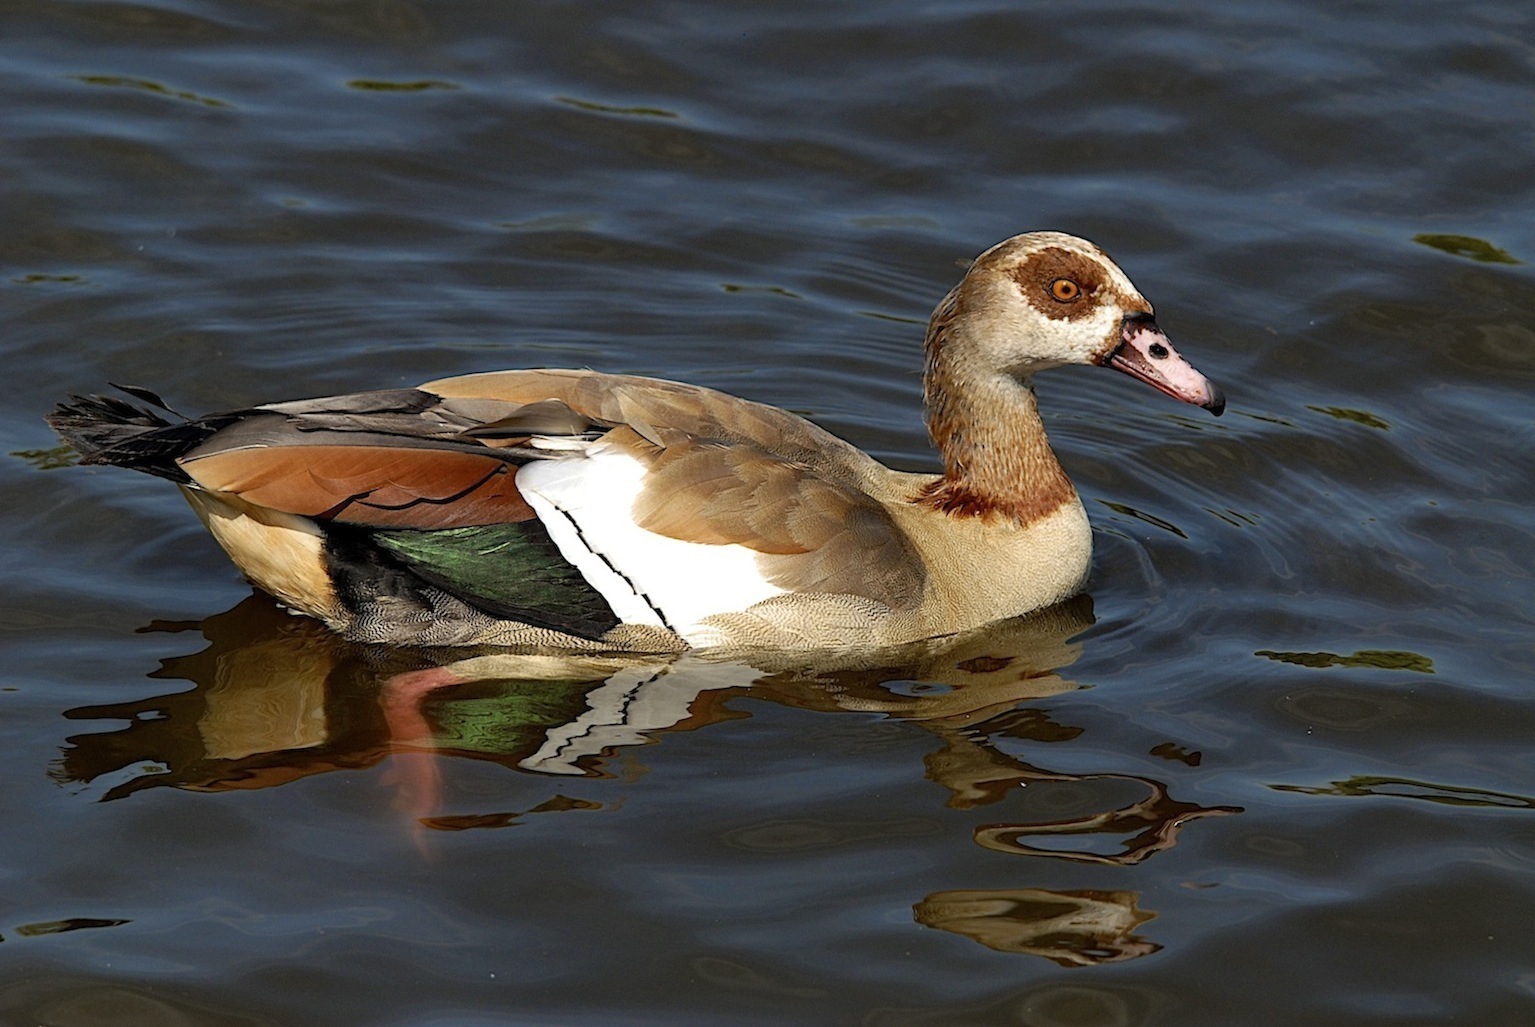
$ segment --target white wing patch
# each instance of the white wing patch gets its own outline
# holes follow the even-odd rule
[[[639,459],[598,442],[562,458],[534,461],[519,469],[516,485],[545,526],[559,550],[623,621],[668,628],[690,642],[713,637],[699,622],[712,615],[739,611],[786,591],[766,580],[757,566],[757,553],[742,546],[693,543],[656,534],[636,526],[632,511],[647,471]]]
[[[584,697],[588,708],[577,718],[546,731],[544,745],[517,764],[525,769],[549,774],[585,774],[577,761],[615,747],[645,744],[652,740],[647,732],[663,730],[689,717],[694,700],[705,690],[750,686],[760,673],[748,666],[731,663],[712,664],[684,659],[667,667],[643,666],[621,670]]]

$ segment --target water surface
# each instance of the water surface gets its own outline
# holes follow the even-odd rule
[[[0,299],[11,400],[0,414],[5,674],[0,675],[0,1019],[15,1023],[358,1024],[1525,1024],[1535,1018],[1532,622],[1531,380],[1535,378],[1534,12],[1524,3],[881,4],[256,2],[16,0],[0,11]],[[1094,369],[1061,370],[1038,383],[1052,439],[1096,523],[1091,596],[1046,615],[868,661],[568,663],[354,648],[252,596],[171,488],[115,469],[69,468],[39,418],[58,397],[113,381],[150,386],[188,413],[513,366],[586,366],[690,380],[800,411],[900,468],[933,469],[919,414],[921,324],[969,257],[1013,232],[1047,226],[1094,238],[1128,270],[1181,350],[1228,393],[1220,421]]]

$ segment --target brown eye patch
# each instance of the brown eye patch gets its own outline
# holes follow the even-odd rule
[[[1097,304],[1092,302],[1106,286],[1105,276],[1101,266],[1089,256],[1059,247],[1048,247],[1030,255],[1011,272],[1029,304],[1050,319],[1073,320],[1090,316]]]

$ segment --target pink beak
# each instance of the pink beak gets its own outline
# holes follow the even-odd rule
[[[1178,354],[1149,313],[1126,316],[1122,326],[1121,343],[1101,362],[1135,378],[1178,400],[1200,406],[1219,416],[1225,408],[1223,392]]]

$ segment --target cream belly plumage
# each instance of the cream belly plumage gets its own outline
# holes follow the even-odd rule
[[[262,406],[181,420],[145,389],[126,390],[138,403],[107,397],[74,397],[48,419],[89,463],[118,464],[177,482],[214,537],[251,581],[291,607],[361,641],[406,645],[542,645],[568,649],[658,651],[717,646],[807,647],[889,645],[966,630],[1062,600],[1083,588],[1091,556],[1091,533],[1080,499],[1051,451],[1034,399],[1033,374],[1067,362],[1113,366],[1181,400],[1221,413],[1222,395],[1172,349],[1144,298],[1100,249],[1075,237],[1043,231],[1015,237],[984,253],[934,311],[926,339],[927,426],[945,462],[942,476],[896,472],[797,415],[699,387],[654,379],[560,370],[507,371],[448,378],[421,386]]]

